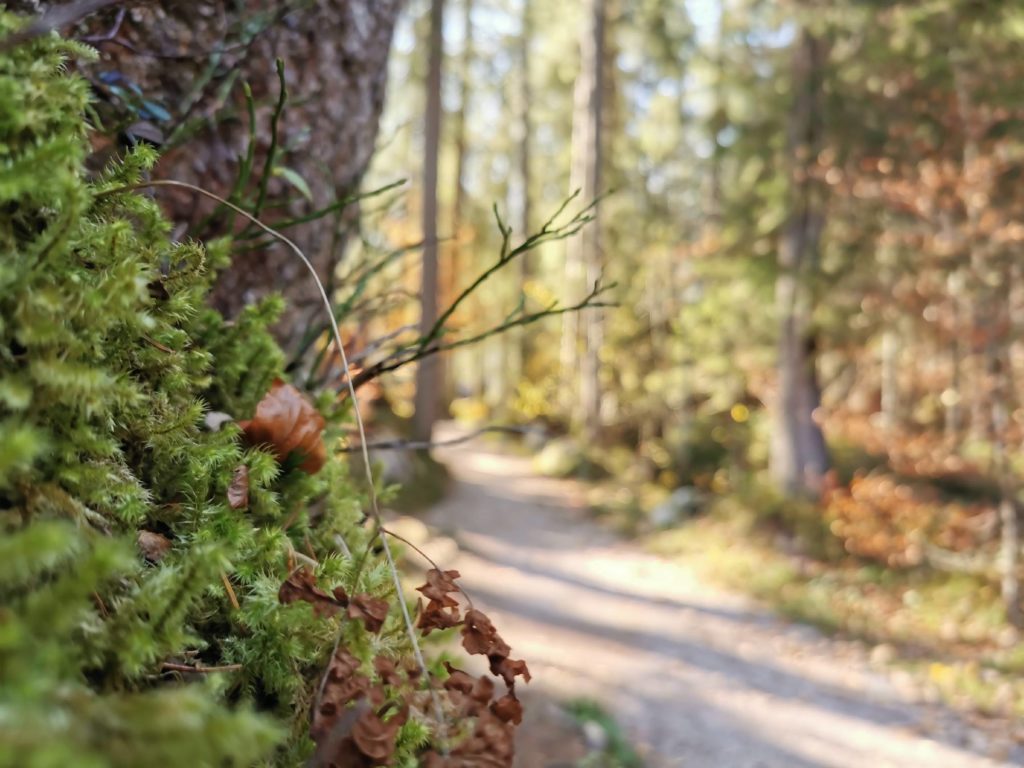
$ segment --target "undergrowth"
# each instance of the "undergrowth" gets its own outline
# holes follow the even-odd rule
[[[513,687],[529,671],[454,582],[458,573],[430,570],[413,634],[407,633],[389,565],[379,552],[384,530],[365,511],[367,487],[353,483],[338,447],[352,413],[352,399],[331,390],[308,394],[285,382],[283,355],[268,329],[283,309],[280,299],[266,299],[228,320],[205,303],[215,278],[231,257],[231,241],[172,242],[170,224],[140,187],[157,157],[142,145],[94,178],[86,173],[88,84],[65,69],[69,58],[91,56],[89,49],[43,35],[0,54],[0,487],[0,766],[111,768],[159,766],[461,766],[484,760],[499,767],[511,765],[514,728],[523,715]],[[466,652],[487,656],[491,674],[475,678],[439,661],[424,665],[411,641],[436,629],[459,627]],[[0,13],[0,37],[25,23]]]
[[[723,498],[707,514],[673,529],[648,536],[647,543],[654,552],[673,557],[682,557],[710,580],[752,595],[790,619],[814,626],[828,633],[863,641],[881,650],[875,659],[911,671],[922,694],[942,699],[958,707],[991,714],[1016,717],[1024,714],[1024,662],[1016,632],[1005,623],[997,588],[979,577],[938,572],[924,568],[894,569],[849,558],[842,562],[818,560],[798,551],[777,531],[760,524],[758,513],[733,498]]]

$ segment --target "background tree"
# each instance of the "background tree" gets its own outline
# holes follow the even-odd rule
[[[438,255],[438,169],[442,115],[441,93],[442,64],[444,57],[444,0],[431,0],[430,11],[429,66],[426,84],[426,103],[423,157],[424,162],[422,212],[423,247],[420,295],[420,331],[422,336],[428,336],[437,320],[439,280]],[[414,436],[421,440],[429,440],[437,417],[442,393],[442,373],[437,356],[419,362],[417,369]]]

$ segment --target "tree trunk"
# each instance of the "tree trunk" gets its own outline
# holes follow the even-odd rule
[[[441,120],[441,76],[443,55],[443,22],[444,0],[432,0],[430,9],[429,62],[426,100],[422,224],[424,242],[422,258],[420,331],[423,336],[430,331],[438,317],[438,243],[437,228],[438,206],[437,194]],[[441,391],[441,372],[436,354],[420,361],[417,366],[415,402],[415,437],[419,440],[429,440],[438,415]]]
[[[453,116],[452,132],[455,155],[452,195],[451,242],[445,290],[449,300],[454,298],[458,290],[466,255],[463,249],[466,184],[467,147],[466,124],[472,95],[471,66],[475,55],[473,17],[475,0],[463,0],[463,43],[458,62],[459,107]],[[482,366],[478,363],[479,355],[475,348],[451,353],[451,363],[447,368],[449,381],[447,388],[451,396],[458,396],[459,385],[468,383],[470,391],[477,397],[482,393],[484,380]]]
[[[602,157],[602,136],[606,13],[605,0],[588,0],[585,12],[586,23],[581,40],[581,69],[575,85],[570,189],[580,191],[581,202],[588,204],[600,194]],[[566,402],[571,405],[575,423],[591,438],[599,428],[600,410],[599,352],[603,339],[603,326],[597,310],[589,310],[577,319],[576,312],[563,315],[562,361],[563,380],[569,382],[578,377],[578,388],[565,387]],[[596,282],[602,270],[599,206],[594,212],[595,219],[567,243],[566,267],[567,303],[576,303]]]
[[[532,230],[531,164],[532,146],[531,108],[532,98],[530,75],[530,48],[532,36],[531,0],[522,0],[520,12],[520,32],[517,42],[517,53],[519,72],[515,119],[518,133],[518,173],[513,190],[511,205],[520,235],[525,238]],[[510,388],[514,391],[523,378],[528,354],[528,329],[519,327],[508,332],[507,355],[507,375]],[[516,302],[520,299],[530,275],[530,258],[519,258]]]
[[[882,423],[886,429],[891,430],[899,426],[900,422],[899,361],[901,346],[898,332],[892,327],[883,332],[881,342],[881,407]],[[894,322],[891,317],[889,323]]]
[[[268,223],[309,213],[357,191],[373,153],[385,96],[388,61],[395,24],[404,0],[318,0],[289,7],[284,2],[255,4],[196,0],[187,3],[161,0],[155,2],[117,3],[64,31],[74,37],[96,35],[101,60],[81,68],[84,75],[97,83],[99,72],[116,72],[170,114],[158,127],[163,136],[162,156],[153,176],[190,182],[223,196],[230,195],[250,137],[242,83],[248,83],[258,107],[256,160],[252,184],[256,184],[269,146],[269,116],[279,91],[274,59],[283,60],[289,96],[278,141],[279,160],[307,183],[313,199],[261,216]],[[302,266],[286,248],[272,248],[256,256],[241,254],[220,277],[214,296],[215,305],[229,316],[268,293],[282,292],[290,304],[277,329],[281,342],[291,348],[313,323],[322,324],[324,319],[317,291]],[[289,230],[289,235],[309,257],[322,281],[329,287],[359,213],[357,204],[338,213]],[[209,237],[221,232],[195,230],[215,205],[189,192],[164,189],[158,195],[172,219],[187,227],[188,234]],[[272,177],[271,190],[288,190],[284,178]],[[39,10],[73,1],[32,3]]]
[[[820,405],[820,393],[816,375],[816,346],[810,327],[811,299],[807,279],[815,271],[820,235],[824,223],[820,185],[811,178],[811,168],[821,148],[822,91],[820,78],[825,56],[824,43],[805,30],[796,45],[794,61],[794,90],[796,95],[790,119],[789,139],[792,185],[792,209],[779,251],[779,273],[776,284],[776,303],[779,320],[778,375],[778,394],[775,410],[776,421],[771,448],[771,468],[780,490],[789,495],[813,495],[819,492],[829,461],[821,428],[815,420],[815,412]]]

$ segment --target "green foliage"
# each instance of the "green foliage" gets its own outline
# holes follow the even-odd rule
[[[87,85],[66,71],[66,60],[89,51],[46,36],[0,55],[0,435],[0,765],[33,768],[74,765],[90,767],[300,765],[309,754],[308,710],[340,621],[315,616],[306,604],[282,606],[276,596],[299,551],[316,558],[318,579],[380,596],[389,593],[388,573],[370,553],[362,564],[335,556],[339,535],[356,554],[367,551],[371,534],[360,526],[362,505],[344,464],[334,460],[313,477],[243,443],[236,424],[209,430],[203,419],[212,410],[247,419],[275,377],[282,376],[282,355],[266,329],[282,309],[275,298],[250,308],[231,323],[204,305],[217,267],[227,263],[229,243],[171,243],[169,225],[150,198],[129,189],[156,160],[143,146],[93,180],[85,175]],[[405,647],[394,609],[379,638],[350,621],[343,629],[344,644],[365,662],[379,653],[397,657]],[[225,492],[240,465],[249,468],[249,507],[232,510]],[[408,723],[398,758],[407,761],[425,738],[422,723]],[[328,440],[337,438],[346,409],[324,402]],[[146,553],[136,540],[141,531],[166,543],[166,552]],[[0,36],[19,22],[0,14]]]

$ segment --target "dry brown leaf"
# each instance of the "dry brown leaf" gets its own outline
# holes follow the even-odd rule
[[[154,532],[143,530],[137,532],[137,545],[143,556],[148,561],[154,563],[159,562],[170,551],[172,544],[168,538],[160,534]]]
[[[417,588],[429,601],[418,617],[417,626],[426,635],[435,630],[451,628],[462,622],[458,607],[460,603],[450,595],[461,591],[455,581],[460,575],[456,570],[441,571],[433,568],[426,573],[427,583]]]
[[[319,704],[313,715],[313,719],[310,729],[310,736],[318,743],[335,729],[348,704],[365,696],[370,686],[370,679],[358,672],[360,665],[359,660],[344,648],[339,648],[332,658],[327,673]]]
[[[444,689],[451,691],[456,691],[468,695],[472,690],[475,682],[474,678],[467,673],[454,667],[446,661],[444,664],[450,676],[444,681]]]
[[[302,568],[292,573],[279,589],[279,601],[283,604],[288,604],[299,601],[307,602],[313,606],[314,613],[319,616],[334,616],[346,604],[338,598],[339,591],[335,589],[335,597],[329,595],[317,586],[314,573],[309,568]],[[340,594],[344,595],[343,589]]]
[[[230,484],[227,491],[227,497],[229,505],[232,509],[244,509],[248,507],[249,503],[249,470],[247,465],[241,464],[235,470]]]
[[[525,682],[531,681],[531,675],[524,660],[516,660],[505,657],[491,656],[491,672],[503,679],[507,686],[512,687],[516,676],[522,676]]]
[[[430,601],[422,611],[417,621],[417,627],[422,630],[424,635],[429,635],[432,631],[447,629],[459,625],[462,620],[457,608],[444,608],[435,601]]]
[[[501,639],[489,618],[479,610],[472,609],[466,612],[462,633],[463,639],[462,644],[468,653],[478,655],[508,655],[509,648]]]
[[[450,593],[457,593],[461,591],[459,587],[454,580],[461,576],[458,570],[448,570],[443,572],[432,567],[426,574],[427,583],[416,589],[429,599],[439,603],[445,607],[454,607],[459,605],[455,598],[450,597]]]
[[[283,462],[294,453],[301,458],[300,468],[311,474],[316,473],[326,461],[326,449],[322,437],[325,422],[322,416],[303,394],[293,386],[276,379],[270,390],[258,404],[253,419],[239,422],[248,442],[257,445],[269,445],[279,462]]]
[[[399,730],[407,718],[408,709],[406,708],[385,721],[374,711],[368,710],[361,715],[353,727],[352,738],[361,753],[370,759],[374,765],[387,765],[394,753],[396,745],[396,738]]]
[[[373,661],[373,666],[382,681],[387,685],[396,686],[402,684],[402,677],[399,675],[397,665],[393,660],[383,656],[376,656]]]
[[[385,600],[373,597],[364,593],[352,597],[348,606],[348,614],[349,618],[362,620],[367,631],[375,633],[380,631],[387,616],[389,606]]]
[[[491,704],[490,708],[493,714],[505,723],[521,724],[523,715],[523,708],[521,703],[511,691]]]

